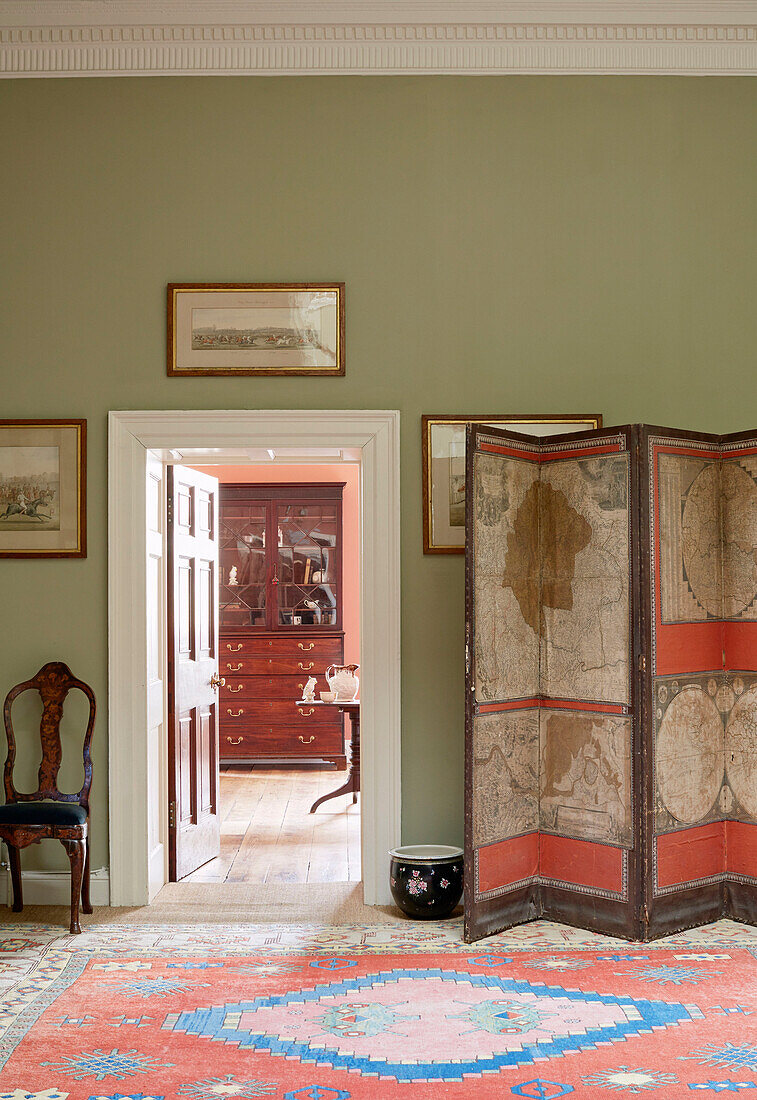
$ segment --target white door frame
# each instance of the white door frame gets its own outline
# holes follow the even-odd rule
[[[204,411],[126,411],[109,413],[108,543],[109,547],[109,764],[110,904],[116,906],[149,904],[156,891],[149,872],[156,862],[149,838],[158,836],[165,846],[165,811],[152,791],[161,789],[148,778],[150,756],[149,727],[146,474],[151,451],[161,449],[278,447],[333,447],[361,449],[361,743],[362,773],[361,813],[364,897],[367,904],[389,904],[387,850],[401,842],[401,812],[399,412],[395,411],[350,410],[332,411],[304,410]]]

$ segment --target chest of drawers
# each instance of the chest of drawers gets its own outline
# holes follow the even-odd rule
[[[325,669],[331,664],[344,664],[344,635],[342,631],[342,484],[275,485],[221,485],[220,489],[220,619],[219,675],[226,681],[219,691],[220,757],[224,762],[272,759],[321,759],[345,766],[344,718],[338,710],[297,705],[309,676],[318,678],[317,690],[326,690]]]
[[[308,677],[317,676],[319,690],[327,690],[324,672],[329,665],[343,663],[343,635],[314,638],[310,633],[305,644],[310,648],[303,653],[301,638],[274,639],[263,635],[245,639],[241,650],[238,635],[220,636],[220,674],[226,681],[219,694],[220,730],[220,758],[225,761],[244,761],[263,759],[325,759],[343,767],[345,763],[343,716],[336,710],[297,705]]]

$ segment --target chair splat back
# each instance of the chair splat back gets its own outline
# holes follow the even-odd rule
[[[66,664],[59,662],[51,662],[42,667],[34,677],[13,687],[5,699],[3,714],[8,750],[4,771],[5,798],[7,803],[49,800],[78,803],[89,811],[89,795],[92,779],[92,766],[90,748],[95,719],[96,707],[94,693],[88,685],[74,676]],[[38,790],[30,793],[17,792],[13,783],[13,772],[16,754],[16,743],[12,724],[11,711],[14,700],[26,690],[36,690],[41,697],[43,708],[39,731],[42,749],[42,757],[38,775]],[[62,757],[60,726],[65,699],[72,688],[83,692],[89,702],[89,716],[83,744],[84,783],[79,793],[67,793],[59,791],[57,783]]]

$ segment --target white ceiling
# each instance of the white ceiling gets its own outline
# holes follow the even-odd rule
[[[30,77],[128,75],[269,75],[298,74],[666,73],[757,74],[757,0],[679,0],[663,3],[604,0],[481,3],[470,0],[386,0],[369,3],[364,0],[250,2],[215,0],[1,0],[0,5],[0,77]]]

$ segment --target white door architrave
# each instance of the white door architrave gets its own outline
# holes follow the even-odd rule
[[[194,448],[313,447],[360,448],[361,458],[361,673],[362,845],[364,896],[366,904],[389,904],[386,851],[401,842],[400,823],[400,581],[399,412],[393,411],[351,410],[330,411],[302,410],[204,411],[126,411],[109,413],[108,543],[109,547],[109,765],[110,905],[148,905],[161,885],[156,869],[162,864],[166,824],[163,783],[155,781],[156,746],[150,736],[165,738],[165,722],[156,722],[150,694],[149,638],[154,627],[149,614],[149,526],[148,473],[153,450]]]

